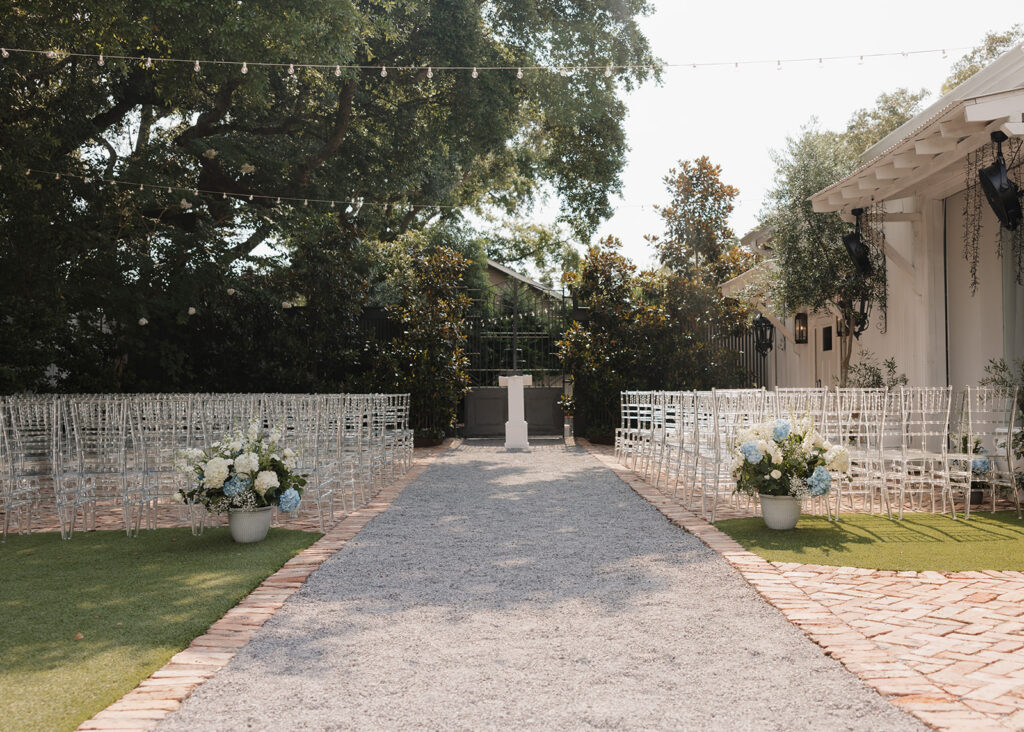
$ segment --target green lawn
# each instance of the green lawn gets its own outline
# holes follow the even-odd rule
[[[144,531],[134,540],[117,531],[77,533],[69,543],[50,533],[8,537],[6,544],[0,544],[0,730],[69,730],[118,699],[181,650],[287,560],[319,538],[319,534],[273,528],[263,543],[235,545],[226,528],[207,529],[202,537],[193,537],[188,528]]]
[[[767,529],[760,518],[721,520],[714,525],[749,550],[770,561],[915,571],[1024,570],[1024,521],[1017,519],[1015,512],[972,513],[970,521],[954,520],[947,514],[907,514],[903,522],[864,514],[843,514],[839,522],[830,522],[823,517],[802,515],[796,529],[791,531],[775,531]]]

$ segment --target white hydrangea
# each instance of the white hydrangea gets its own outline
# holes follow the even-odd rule
[[[241,450],[242,444],[241,440],[236,439],[231,442],[229,446],[233,452],[237,452]]]
[[[269,441],[271,444],[275,444],[279,442],[282,438],[282,434],[280,430],[274,429],[269,434]]]
[[[259,428],[257,423],[254,421],[249,424],[246,433],[247,440],[254,441],[258,438],[259,434]]]
[[[203,470],[204,473],[203,486],[209,490],[221,488],[228,477],[231,461],[227,459],[219,457],[215,457],[206,463]]]
[[[279,481],[276,472],[272,471],[261,471],[257,476],[254,485],[256,492],[263,496],[269,490],[273,488],[279,487]]]
[[[235,460],[235,464],[236,472],[241,475],[253,475],[259,468],[259,458],[257,454],[252,452],[247,452],[239,455]]]

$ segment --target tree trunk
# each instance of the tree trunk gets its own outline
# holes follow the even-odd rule
[[[839,337],[840,351],[840,387],[845,388],[848,384],[848,376],[854,341],[853,328],[854,317],[851,311],[844,310],[840,317],[843,324],[843,328]]]

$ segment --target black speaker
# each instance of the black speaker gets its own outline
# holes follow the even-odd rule
[[[1008,138],[1001,132],[994,132],[991,139],[997,143],[997,158],[993,164],[979,170],[980,184],[993,211],[1003,227],[1009,230],[1014,230],[1022,223],[1022,212],[1019,188],[1014,181],[1009,179],[1006,165],[1000,144]]]
[[[871,262],[869,250],[863,241],[860,232],[860,218],[864,210],[859,208],[853,209],[852,213],[856,216],[857,222],[856,231],[850,234],[843,236],[843,243],[856,269],[863,277],[867,278],[871,276],[873,272],[873,266]]]

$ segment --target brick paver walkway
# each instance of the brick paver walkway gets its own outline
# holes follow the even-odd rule
[[[611,448],[584,443],[588,449],[672,521],[694,534],[732,563],[766,599],[831,655],[893,702],[937,729],[974,730],[1024,730],[1024,572],[905,572],[768,562],[742,548],[738,543],[683,507],[679,501],[656,490],[654,486],[616,463]],[[727,515],[743,515],[744,511],[733,509]]]

